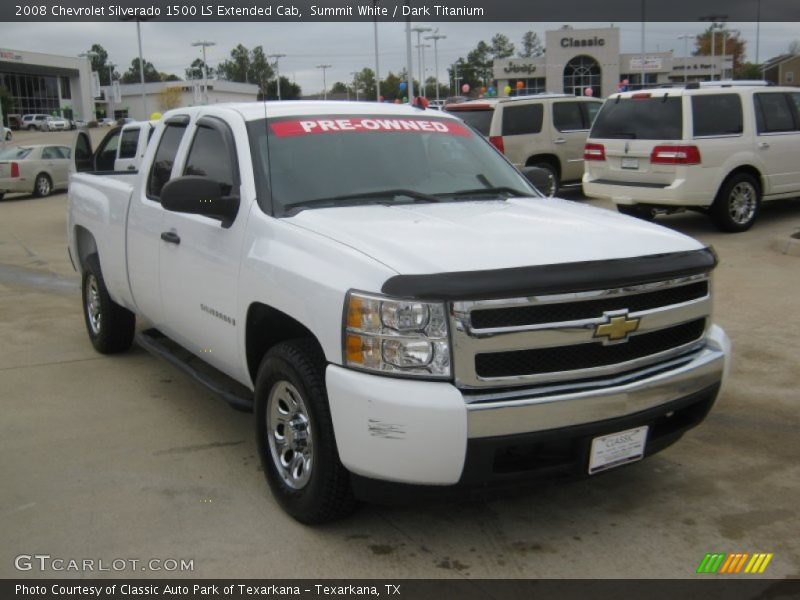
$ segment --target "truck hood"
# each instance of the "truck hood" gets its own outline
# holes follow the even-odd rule
[[[603,209],[558,199],[515,198],[506,200],[445,202],[437,204],[372,205],[304,210],[286,221],[361,251],[400,274],[420,274],[483,270],[623,258],[700,249],[703,245],[689,237],[666,228]]]

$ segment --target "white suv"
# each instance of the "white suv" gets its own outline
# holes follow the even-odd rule
[[[547,196],[556,196],[560,183],[579,182],[583,174],[584,146],[593,120],[602,105],[602,100],[565,94],[539,94],[534,95],[497,99],[483,99],[447,105],[445,109],[459,117],[489,139],[516,167],[534,166],[547,171],[550,183],[549,189],[540,190]]]
[[[50,115],[44,114],[27,114],[22,117],[21,124],[21,129],[30,130],[28,131],[37,130],[43,131],[47,130],[47,121],[50,117]]]
[[[747,230],[757,218],[761,201],[800,196],[800,93],[796,88],[767,87],[765,83],[744,85],[733,82],[715,82],[687,88],[657,89],[615,94],[608,98],[593,125],[585,150],[584,193],[591,197],[613,200],[620,212],[650,219],[660,209],[672,210],[683,208],[707,211],[720,231],[736,232]]]

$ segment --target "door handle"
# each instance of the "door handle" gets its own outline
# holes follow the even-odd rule
[[[178,234],[174,231],[165,231],[167,232],[162,232],[160,236],[162,240],[168,243],[176,244],[176,245],[180,244],[180,238]]]
[[[553,140],[554,145],[555,144],[562,144],[566,143],[567,140],[564,138],[557,138]]]
[[[758,145],[759,149],[760,148],[766,149],[770,147],[770,144],[767,142],[760,142]]]
[[[127,168],[127,170],[132,171],[136,169],[135,165],[129,165]]]

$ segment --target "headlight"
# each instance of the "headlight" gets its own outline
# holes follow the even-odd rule
[[[350,291],[346,299],[343,338],[344,362],[346,366],[378,372],[430,378],[449,378],[451,373],[447,318],[444,303],[410,301],[394,299]]]

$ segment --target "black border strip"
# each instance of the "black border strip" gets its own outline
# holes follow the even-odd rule
[[[716,267],[718,260],[712,248],[708,247],[698,250],[650,255],[628,258],[489,270],[415,275],[398,275],[390,278],[383,284],[381,292],[389,296],[427,300],[441,300],[448,301],[507,298],[546,294],[554,294],[615,288],[648,283],[705,273]]]

